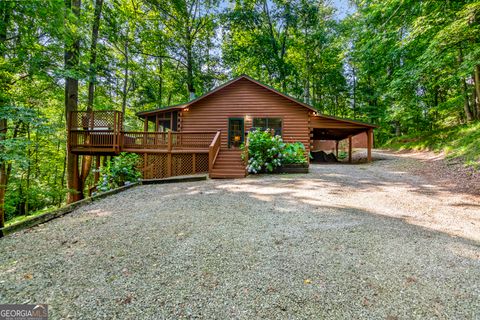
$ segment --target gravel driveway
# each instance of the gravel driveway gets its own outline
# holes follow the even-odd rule
[[[0,239],[0,303],[48,303],[52,319],[69,318],[102,319],[161,319],[165,318],[252,319],[268,318],[297,319],[311,318],[358,319],[362,318],[383,319],[480,319],[480,202],[469,196],[450,192],[448,188],[409,172],[411,165],[423,165],[409,157],[375,153],[377,161],[371,164],[349,165],[312,165],[310,174],[253,176],[238,180],[221,180],[137,187],[86,206],[69,215],[24,232]]]

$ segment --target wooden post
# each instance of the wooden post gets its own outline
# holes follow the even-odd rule
[[[148,172],[147,174],[148,157],[147,153],[144,153],[143,158],[143,179],[148,179],[149,177]]]
[[[99,180],[100,174],[99,169],[100,171],[100,155],[97,155],[96,158],[95,162],[96,164],[96,170],[94,176],[94,185],[97,185]]]
[[[193,153],[192,156],[192,171],[194,175],[196,172],[196,153]]]
[[[172,136],[171,131],[168,131],[167,136],[168,136],[167,153],[167,177],[170,177],[172,174]]]
[[[352,136],[349,136],[348,139],[348,162],[351,163],[352,163]]]
[[[369,128],[367,132],[367,162],[371,162],[372,160],[372,154],[373,136],[373,129]]]
[[[144,132],[148,132],[148,117],[145,117],[144,122]]]
[[[337,139],[335,142],[335,152],[337,159],[338,157],[339,146],[339,142]]]
[[[78,165],[78,155],[74,154],[73,156],[72,154],[73,160],[73,181],[72,185],[73,189],[68,191],[73,192],[73,196],[70,198],[74,200],[71,202],[74,202],[80,200],[81,198],[79,191],[83,192],[83,189],[79,190],[80,188],[79,168]]]
[[[143,146],[144,149],[146,144],[147,144],[147,140],[148,124],[148,117],[145,117],[144,122],[144,130],[142,142]]]
[[[116,131],[117,125],[117,119],[114,115],[113,133],[113,148],[116,153],[117,149],[117,145],[119,138],[117,135],[121,134],[120,133],[117,129]],[[92,113],[93,115],[93,112]]]

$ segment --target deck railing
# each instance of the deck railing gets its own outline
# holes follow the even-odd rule
[[[118,134],[113,131],[109,130],[97,130],[93,131],[75,130],[70,130],[69,135],[69,144],[70,148],[74,149],[81,148],[111,148],[113,152],[118,146]]]
[[[161,132],[122,132],[122,138],[123,143],[122,145],[122,149],[167,149],[168,143],[168,137],[167,133]]]
[[[205,132],[156,132],[122,131],[122,113],[117,111],[74,111],[69,113],[68,125],[69,133],[68,144],[71,150],[75,152],[94,152],[101,148],[103,152],[110,148],[113,152],[135,150],[165,150],[169,151],[174,150],[199,150],[208,151],[210,145],[217,131]]]
[[[171,151],[174,150],[201,150],[208,152],[211,143],[215,136],[216,132],[142,132],[130,131],[118,133],[112,130],[69,130],[69,146],[73,151],[80,150],[84,151],[90,148],[92,152],[99,148],[110,148],[114,151],[120,151],[159,150]]]
[[[218,131],[209,146],[209,172],[212,172],[213,166],[218,155],[220,149],[221,141],[221,133],[222,132]]]
[[[216,131],[210,132],[172,132],[171,137],[172,149],[180,148],[183,149],[203,149],[207,150],[216,134]]]
[[[220,132],[213,131],[207,132],[160,132],[122,131],[122,113],[115,111],[96,111],[90,112],[76,111],[69,113],[68,126],[68,150],[73,153],[87,155],[114,155],[120,152],[130,152],[139,154],[139,168],[142,172],[144,179],[152,179],[206,172],[212,167],[220,149]]]

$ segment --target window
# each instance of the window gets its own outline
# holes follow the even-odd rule
[[[171,131],[170,124],[170,120],[159,120],[158,123],[158,131],[161,132],[166,132]]]
[[[275,135],[282,135],[282,119],[280,118],[254,118],[253,121],[253,125],[252,129],[259,129],[261,130],[272,129],[275,131]]]

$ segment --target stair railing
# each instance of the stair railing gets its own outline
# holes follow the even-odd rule
[[[211,173],[212,170],[217,157],[220,150],[221,140],[221,131],[217,131],[217,132],[211,143],[209,147],[209,172]]]

